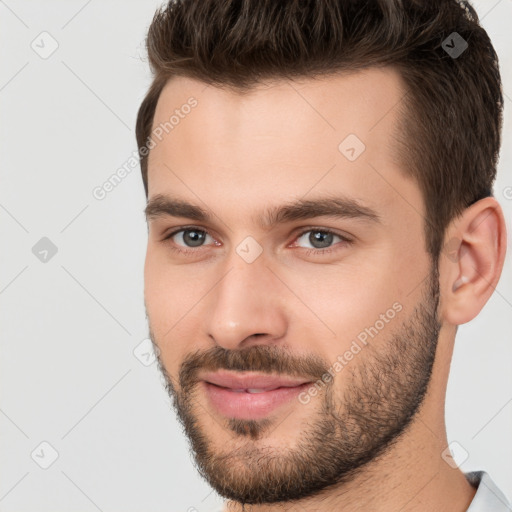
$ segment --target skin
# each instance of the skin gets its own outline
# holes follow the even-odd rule
[[[199,104],[151,149],[149,160],[149,200],[162,193],[193,203],[212,213],[211,223],[170,216],[148,217],[149,236],[145,266],[145,302],[152,340],[159,350],[159,363],[179,419],[183,422],[202,475],[227,499],[225,511],[426,511],[466,511],[475,493],[460,470],[449,465],[441,455],[448,445],[444,415],[446,387],[457,325],[471,321],[485,305],[498,282],[505,258],[506,234],[502,210],[493,197],[477,201],[447,227],[437,275],[426,250],[424,234],[425,206],[418,185],[404,173],[394,156],[392,134],[398,123],[398,105],[405,91],[399,75],[391,67],[298,81],[272,80],[243,95],[180,76],[168,81],[158,102],[153,127],[163,122],[192,95]],[[322,375],[366,328],[373,325],[397,302],[401,308],[307,405],[294,400],[257,422],[227,419],[211,406],[197,379],[201,370],[231,368],[288,374],[297,369],[312,380]],[[339,194],[354,198],[377,212],[381,222],[323,217],[286,222],[265,229],[256,220],[267,208],[299,199],[311,199]],[[326,254],[308,254],[308,249],[317,248],[307,236],[324,228],[353,239],[352,245],[334,236]],[[337,147],[352,132],[367,146],[357,159],[349,162]],[[256,240],[263,252],[250,264],[236,252],[237,246],[249,236]],[[202,245],[192,247],[182,231],[166,241],[169,233],[190,225],[208,232]],[[193,250],[187,254],[176,253],[171,247]]]

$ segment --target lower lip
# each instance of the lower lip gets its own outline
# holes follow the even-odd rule
[[[260,419],[265,417],[278,407],[290,401],[297,396],[311,385],[309,382],[295,387],[284,387],[269,391],[259,393],[237,392],[203,381],[209,400],[216,410],[228,417],[240,419]]]

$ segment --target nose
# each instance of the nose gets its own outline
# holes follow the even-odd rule
[[[236,254],[230,260],[227,272],[210,294],[205,325],[208,330],[208,336],[225,349],[238,349],[247,347],[253,344],[274,342],[285,335],[287,329],[286,300],[291,298],[286,295],[287,289],[270,269],[262,257],[251,263],[247,263]]]

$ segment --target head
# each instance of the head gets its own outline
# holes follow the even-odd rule
[[[472,7],[451,0],[427,2],[376,1],[369,3],[318,0],[304,3],[249,2],[173,1],[156,13],[148,33],[147,47],[154,79],[137,115],[137,138],[146,197],[149,234],[145,271],[145,301],[153,343],[159,348],[159,363],[175,407],[189,437],[202,475],[224,496],[246,503],[278,502],[310,497],[354,477],[392,449],[412,428],[418,414],[442,415],[447,369],[457,325],[473,319],[487,301],[500,276],[505,253],[504,219],[492,192],[500,143],[502,104],[501,86],[496,54]],[[203,379],[205,372],[221,371],[293,376],[312,384],[302,393],[264,415],[228,415],[216,409]],[[462,43],[453,33],[469,44],[458,56],[445,50]]]

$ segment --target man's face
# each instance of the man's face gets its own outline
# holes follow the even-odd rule
[[[177,216],[163,214],[162,201],[149,208],[149,237],[145,268],[145,301],[152,341],[158,347],[160,368],[202,474],[221,495],[245,503],[278,502],[310,496],[331,485],[347,480],[384,450],[403,432],[420,405],[430,378],[439,328],[437,319],[438,281],[426,251],[423,231],[425,209],[418,185],[403,174],[394,158],[392,133],[397,123],[399,103],[404,94],[399,77],[389,69],[372,69],[356,74],[295,82],[276,81],[241,96],[188,78],[174,78],[163,88],[152,127],[167,126],[167,132],[151,151],[149,162],[149,202],[159,195],[196,206],[210,216],[199,220],[186,208]],[[259,374],[294,378],[310,383],[293,390],[275,405],[257,405],[283,395],[278,391],[244,395],[205,383],[203,376],[220,371],[237,376]],[[306,208],[320,200],[336,200],[339,216]],[[300,200],[303,209],[289,209],[282,215],[269,215]],[[214,390],[221,400],[219,407],[212,398]],[[173,128],[167,122],[174,113]]]

